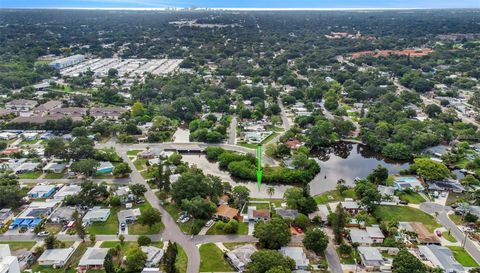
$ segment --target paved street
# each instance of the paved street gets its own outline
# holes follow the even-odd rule
[[[325,228],[324,231],[328,236],[329,238],[329,243],[325,252],[325,257],[328,263],[329,267],[331,273],[343,273],[343,272],[340,259],[336,252],[333,240],[334,240],[334,237],[331,229]]]
[[[231,145],[236,145],[237,126],[238,125],[237,118],[235,115],[232,118],[229,129],[228,137],[228,141],[227,143]]]

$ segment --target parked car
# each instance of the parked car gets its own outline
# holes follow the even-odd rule
[[[441,237],[442,236],[442,232],[440,230],[436,230],[436,232],[435,232],[438,237]]]
[[[180,215],[180,216],[177,220],[176,222],[178,223],[182,221],[186,216],[182,215]]]
[[[38,233],[37,236],[40,237],[47,237],[49,234],[50,233],[46,231],[42,231]]]
[[[214,220],[210,220],[205,224],[206,227],[210,227],[216,222]]]
[[[406,205],[410,204],[406,201],[402,201],[404,200],[400,201],[399,200],[399,204]]]
[[[124,222],[122,222],[121,225],[121,230],[124,231],[125,231],[126,227],[126,223]]]
[[[188,222],[190,219],[191,218],[187,216],[185,217],[179,222],[183,224],[184,223]]]

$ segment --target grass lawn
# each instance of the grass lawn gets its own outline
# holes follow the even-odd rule
[[[217,228],[217,223],[219,222],[217,222],[208,230],[207,235],[229,235],[226,233],[222,230]],[[247,223],[239,222],[239,224],[237,232],[234,234],[239,235],[247,235],[248,233],[248,225]]]
[[[31,140],[22,140],[20,143],[20,145],[32,145],[37,143],[38,141],[38,139],[35,139]]]
[[[450,235],[448,231],[444,231],[442,234],[443,237],[450,242],[457,242],[457,241],[451,234]]]
[[[201,272],[230,272],[235,271],[233,267],[225,260],[222,252],[214,243],[202,244],[199,249],[201,258],[200,269]]]
[[[262,209],[271,209],[270,203],[256,202],[251,200],[246,204],[248,205],[244,206],[244,211],[243,209],[242,213],[247,213],[248,207],[251,206],[255,206],[257,210]]]
[[[7,244],[10,246],[10,250],[13,251],[21,250],[22,249],[26,249],[28,250],[32,248],[36,243],[35,241],[15,241],[17,242],[9,241],[2,241],[4,242],[0,242],[0,244]]]
[[[275,207],[281,207],[281,204],[285,202],[283,199],[267,199],[253,198],[249,198],[249,200],[251,203],[255,203],[257,201],[269,201],[271,206],[275,205]]]
[[[402,192],[398,194],[400,200],[409,202],[410,203],[414,204],[418,204],[422,203],[426,201],[421,195],[415,192],[409,193]]]
[[[232,250],[239,246],[248,245],[246,244],[250,244],[252,243],[242,242],[231,242],[229,243],[223,243],[224,246],[230,250]]]
[[[241,143],[237,143],[237,145],[248,148],[252,149],[256,149],[257,148],[257,144],[248,143],[240,142]]]
[[[55,269],[53,267],[47,266],[42,266],[35,263],[31,268],[33,272],[50,273],[62,273],[66,272],[69,273],[73,273],[77,272],[76,268],[78,264],[78,263],[88,247],[93,246],[90,241],[86,241],[86,242],[80,244],[71,257],[68,262],[67,265],[61,268]]]
[[[374,213],[375,217],[384,221],[397,221],[416,222],[420,222],[424,224],[429,231],[433,232],[434,229],[440,226],[435,220],[432,216],[418,209],[413,208],[409,207],[399,206],[378,206]]]
[[[42,172],[38,171],[34,172],[32,172],[17,174],[18,178],[21,179],[35,179],[39,178],[42,174]]]
[[[448,215],[451,220],[457,225],[462,225],[464,221],[462,219],[462,215],[450,214]]]
[[[178,250],[178,254],[177,254],[175,266],[178,272],[179,273],[186,273],[187,269],[188,261],[188,257],[185,252],[183,248],[178,244],[176,244]]]
[[[128,152],[127,150],[127,155],[130,156],[135,156],[143,150],[129,150]]]
[[[61,179],[63,178],[65,174],[63,173],[48,173],[43,177],[46,179]]]
[[[119,209],[117,208],[111,208],[111,212],[106,222],[94,222],[87,227],[87,231],[89,234],[93,234],[97,235],[102,234],[112,234],[114,235],[118,233],[118,228],[119,224],[118,223],[117,214]]]
[[[147,160],[145,159],[136,159],[133,163],[137,170],[140,171],[145,169]]]
[[[273,132],[271,135],[264,139],[261,143],[263,145],[268,143],[272,140],[277,136],[280,134],[277,132]]]
[[[284,130],[283,128],[270,125],[267,125],[266,128],[266,130],[268,130],[276,132],[283,132]]]
[[[349,189],[345,191],[341,195],[340,192],[336,190],[326,192],[320,195],[318,195],[314,197],[318,205],[319,204],[326,204],[332,202],[343,201],[345,197],[346,198],[353,198],[355,197],[355,193],[353,189]]]
[[[124,243],[121,247],[122,252],[127,252],[131,249],[138,246],[138,243],[135,241],[124,241]],[[100,246],[102,248],[114,248],[118,245],[120,245],[120,241],[103,241]],[[155,246],[161,248],[163,247],[163,242],[161,241],[155,241],[150,244],[151,246]]]
[[[340,258],[342,264],[355,264],[355,261],[353,255],[348,255],[340,254],[339,248],[338,250],[337,248],[337,253]]]
[[[466,267],[479,267],[479,264],[467,253],[465,249],[459,246],[448,246],[449,249],[452,250],[454,257],[460,264]]]
[[[45,231],[48,231],[50,233],[55,234],[60,232],[62,228],[63,227],[59,224],[56,224],[48,223],[46,224],[45,225]]]

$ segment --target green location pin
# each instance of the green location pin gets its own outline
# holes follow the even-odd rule
[[[260,190],[261,183],[262,177],[261,160],[261,156],[262,152],[261,150],[261,146],[259,143],[257,146],[257,163],[258,161],[257,170],[257,181],[258,189]]]

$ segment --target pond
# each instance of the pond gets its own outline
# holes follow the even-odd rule
[[[388,159],[377,153],[370,151],[365,145],[345,142],[340,142],[332,146],[321,150],[315,153],[316,157],[321,169],[320,173],[310,182],[311,195],[317,195],[327,191],[334,190],[339,179],[345,179],[348,186],[354,186],[354,178],[365,178],[374,169],[379,165],[386,167],[390,174],[396,174],[401,170],[409,168],[409,163]]]

